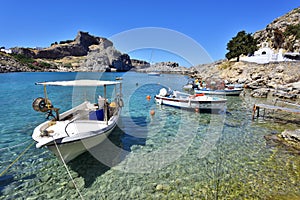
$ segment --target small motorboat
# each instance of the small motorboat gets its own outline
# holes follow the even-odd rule
[[[35,84],[44,86],[45,97],[40,97],[34,100],[32,105],[35,111],[47,113],[48,115],[48,120],[42,123],[35,128],[32,135],[33,140],[37,142],[36,147],[39,148],[46,147],[55,153],[55,155],[67,163],[86,151],[98,145],[106,139],[116,126],[120,115],[123,104],[121,96],[121,83],[113,81],[89,80],[75,80],[73,81],[39,82]],[[99,86],[104,87],[103,97],[99,96],[97,104],[89,101],[85,101],[79,105],[61,114],[59,112],[59,108],[55,108],[47,97],[46,86],[58,86],[87,87],[97,87]],[[107,87],[114,87],[116,95],[113,101],[109,104],[106,94]]]
[[[214,95],[218,95],[235,96],[239,96],[240,94],[243,90],[243,88],[239,88],[229,87],[230,88],[218,89],[214,89],[204,88],[198,89],[194,89],[195,94],[201,94]]]
[[[232,88],[230,89],[235,88],[244,88],[245,86],[245,84],[226,84],[226,88]]]
[[[200,112],[205,112],[214,113],[227,110],[226,109],[226,102],[227,100],[223,98],[207,96],[203,94],[199,94],[191,95],[190,94],[177,91],[173,91],[171,90],[167,91],[167,89],[163,88],[161,88],[159,94],[155,96],[155,100],[157,104],[170,106],[184,109],[188,109]]]
[[[151,76],[160,76],[160,73],[158,72],[149,72],[148,75]]]
[[[190,80],[183,86],[183,90],[189,91],[194,89],[196,86],[194,83],[194,80]]]

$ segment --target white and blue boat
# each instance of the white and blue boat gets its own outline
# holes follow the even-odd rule
[[[72,81],[41,82],[35,84],[44,86],[45,97],[40,97],[35,100],[32,105],[35,111],[46,113],[52,118],[42,123],[35,128],[32,135],[33,140],[37,141],[36,146],[38,148],[46,147],[50,150],[63,161],[66,163],[72,160],[81,154],[98,145],[103,142],[114,129],[116,127],[121,111],[123,104],[121,90],[121,83],[114,81],[88,80],[76,80]],[[50,101],[46,92],[46,86],[55,86],[88,87],[96,87],[100,86],[104,88],[103,97],[99,96],[97,103],[86,101],[75,107],[60,114],[59,112],[59,108],[55,108]],[[115,87],[116,93],[115,99],[109,104],[106,94],[106,88],[110,86]]]
[[[157,104],[162,105],[170,106],[183,109],[192,110],[196,111],[201,113],[202,112],[214,113],[227,110],[226,109],[226,104],[227,100],[223,98],[207,96],[202,94],[198,94],[192,95],[190,94],[177,91],[169,91],[169,92],[164,88],[162,88],[159,93],[159,94],[155,96],[155,100]]]
[[[218,89],[215,90],[207,88],[203,88],[199,89],[194,89],[195,94],[201,94],[214,95],[218,95],[235,96],[239,96],[240,94],[243,90],[243,88],[226,88],[218,90]]]

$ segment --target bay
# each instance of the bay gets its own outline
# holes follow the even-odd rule
[[[247,97],[227,97],[227,114],[212,114],[194,113],[179,109],[156,105],[153,96],[158,93],[160,88],[165,87],[180,90],[187,81],[187,77],[179,75],[165,74],[158,76],[148,76],[147,74],[131,72],[123,73],[74,73],[70,72],[62,73],[45,73],[14,73],[0,74],[0,173],[6,171],[0,178],[0,199],[75,199],[80,197],[62,163],[46,148],[36,149],[34,145],[17,160],[18,156],[33,142],[31,138],[32,131],[37,125],[45,120],[44,114],[35,112],[31,106],[34,99],[44,95],[42,86],[35,85],[36,82],[93,78],[91,79],[113,80],[117,77],[122,77],[124,105],[120,122],[115,130],[106,142],[107,148],[100,148],[83,154],[70,163],[68,167],[84,199],[217,199],[268,199],[295,198],[300,197],[300,157],[277,147],[269,147],[266,143],[263,136],[270,133],[282,131],[286,128],[295,128],[296,125],[262,120],[252,122],[251,118],[253,102],[264,101]],[[60,108],[62,112],[77,104],[78,100],[89,98],[96,99],[99,91],[94,89],[84,94],[72,88],[64,87],[47,87],[49,96],[54,105]],[[15,161],[12,167],[5,171],[8,166]],[[151,110],[155,110],[155,115],[150,115]],[[151,96],[150,100],[145,99],[147,95]]]

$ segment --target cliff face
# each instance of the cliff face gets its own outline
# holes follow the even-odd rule
[[[130,58],[127,54],[123,54],[114,48],[114,46],[110,45],[109,46],[104,43],[100,43],[99,45],[93,45],[89,47],[89,51],[83,62],[81,63],[79,68],[77,69],[80,71],[109,71],[113,68],[117,70],[118,71],[126,71],[131,70],[132,66]]]
[[[63,43],[65,44],[56,44],[51,46],[51,47],[40,50],[37,51],[34,57],[35,58],[55,59],[59,59],[68,56],[85,56],[87,55],[89,50],[89,46],[94,45],[104,44],[106,46],[111,46],[114,44],[105,38],[90,36],[87,32],[83,32],[79,31],[74,41]]]
[[[53,43],[50,47],[42,49],[20,48],[21,47],[12,48],[12,50],[15,54],[19,54],[28,58],[37,59],[41,59],[46,60],[51,63],[55,66],[60,66],[60,69],[66,70],[84,71],[104,71],[108,68],[114,68],[118,71],[129,71],[132,67],[130,58],[127,54],[123,54],[115,49],[112,42],[106,38],[93,36],[86,32],[79,31],[75,39],[73,40],[62,41],[58,44],[57,42]],[[66,63],[69,67],[65,69],[64,64],[60,64],[61,60],[65,60],[65,58],[70,58],[68,63]],[[81,61],[78,63],[78,59],[73,58],[75,57],[82,57]],[[76,65],[76,68],[70,67]],[[76,63],[72,63],[73,59]],[[47,68],[42,70],[47,71]]]
[[[284,50],[292,52],[299,52],[300,50],[300,37],[299,35],[300,31],[298,30],[298,35],[288,31],[289,28],[294,27],[298,29],[300,28],[300,7],[299,7],[284,15],[274,20],[274,21],[267,25],[265,29],[263,30],[258,31],[254,34],[254,38],[256,38],[261,45],[264,41],[265,42],[269,43],[269,46],[275,49],[283,48]]]

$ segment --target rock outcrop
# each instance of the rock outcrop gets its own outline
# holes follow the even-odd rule
[[[11,56],[5,53],[0,52],[0,73],[15,72],[23,72],[34,71],[27,66],[22,64],[15,59]]]
[[[149,63],[147,66],[147,64],[142,67],[135,68],[135,71],[141,72],[145,72],[146,73],[155,71],[163,73],[171,73],[184,74],[188,74],[188,73],[190,70],[184,67],[180,66],[179,65],[178,63],[169,61],[170,62],[160,62],[153,64],[150,65]]]
[[[296,129],[298,130],[286,130],[279,134],[269,134],[263,137],[266,139],[268,145],[271,146],[276,146],[281,145],[292,152],[299,154],[300,154],[300,129]]]
[[[75,39],[75,40],[61,44],[55,44],[48,48],[42,49],[43,50],[38,50],[35,55],[34,58],[55,59],[60,59],[67,56],[85,56],[87,55],[89,51],[89,47],[92,45],[99,45],[100,43],[104,45],[105,46],[112,46],[112,42],[111,42],[105,38],[92,36],[90,35],[86,32],[79,31]]]
[[[117,71],[127,71],[132,68],[131,61],[129,55],[123,54],[114,48],[113,43],[109,40],[105,38],[101,37],[97,37],[93,36],[86,32],[79,31],[75,39],[73,40],[62,41],[58,44],[57,42],[53,43],[50,47],[41,49],[37,49],[27,48],[18,47],[12,48],[13,54],[19,54],[27,58],[38,59],[43,59],[53,64],[51,71],[53,70],[53,66],[58,66],[57,70],[67,71],[71,70],[80,71],[107,71],[107,69],[113,69]],[[61,60],[66,60],[65,58],[71,58],[67,60],[69,60],[70,62],[62,64]],[[76,57],[85,57],[81,59],[73,59]],[[14,71],[19,71],[18,69],[9,68]],[[40,71],[39,67],[37,65],[36,70]],[[47,71],[46,67],[44,70],[42,71]],[[73,60],[77,63],[72,63]],[[5,71],[11,71],[9,70],[2,70]],[[30,63],[31,66],[34,63]]]
[[[266,97],[269,95],[271,95],[283,98],[296,99],[300,99],[300,83],[299,85],[300,77],[300,73],[299,62],[283,62],[279,63],[259,64],[243,62],[238,62],[222,61],[206,65],[201,65],[191,68],[194,73],[204,79],[213,78],[226,80],[232,83],[246,84],[244,86],[252,90],[252,95],[255,97]]]
[[[102,37],[97,37],[90,35],[86,32],[79,31],[75,39],[73,40],[63,41],[59,43],[61,44],[54,43],[51,47],[40,49],[24,48],[20,48],[18,47],[12,48],[13,53],[17,54],[21,54],[29,58],[33,58],[38,59],[36,58],[47,59],[60,59],[67,56],[85,56],[88,54],[89,48],[92,45],[97,45],[101,44],[106,47],[114,45],[112,43],[112,42]]]
[[[13,47],[15,48],[11,48],[11,49],[14,54],[18,54],[23,55],[28,58],[32,58],[34,57],[36,53],[34,52],[37,52],[33,49],[31,48],[17,47]]]
[[[80,65],[81,66],[77,69],[80,71],[110,71],[113,69],[117,71],[127,71],[131,69],[132,68],[131,61],[129,55],[125,54],[123,54],[117,50],[115,49],[113,45],[106,45],[105,43],[101,43],[98,45],[94,45],[90,46],[88,54],[85,59]]]
[[[132,68],[132,64],[130,58],[128,54],[122,54],[122,55],[117,58],[118,59],[113,60],[112,65],[117,71],[128,71]]]
[[[135,59],[131,59],[132,66],[136,69],[139,70],[137,69],[141,69],[145,68],[150,67],[150,63],[142,60]]]
[[[299,52],[300,50],[300,36],[296,34],[289,34],[287,31],[288,27],[300,27],[300,7],[299,7],[284,15],[274,20],[274,21],[267,25],[265,29],[263,30],[258,31],[254,34],[254,38],[256,38],[261,45],[264,42],[268,42],[271,48],[277,49],[281,48],[291,52]]]

